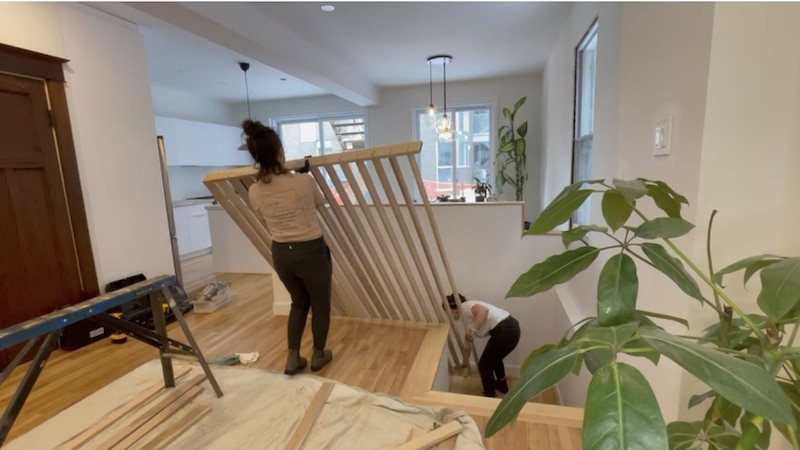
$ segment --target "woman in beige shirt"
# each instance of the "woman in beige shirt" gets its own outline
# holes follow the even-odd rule
[[[274,129],[265,126],[260,122],[247,119],[241,125],[247,137],[246,144],[258,168],[257,181],[249,189],[250,206],[266,226],[273,240],[272,253],[275,272],[290,293],[292,302],[287,325],[288,353],[284,374],[291,375],[306,368],[307,360],[299,355],[300,345],[308,314],[312,310],[312,328],[314,347],[311,360],[311,371],[318,371],[332,359],[332,351],[325,348],[330,319],[330,299],[332,268],[330,252],[322,236],[322,231],[316,213],[316,207],[324,204],[322,196],[314,180],[310,175],[292,172],[286,169],[284,151],[280,138]]]

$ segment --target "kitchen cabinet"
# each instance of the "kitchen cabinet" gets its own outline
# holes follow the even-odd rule
[[[155,121],[157,134],[163,136],[168,165],[173,166],[241,166],[253,164],[249,152],[236,149],[242,144],[242,130],[238,127],[156,116]]]
[[[211,236],[208,219],[208,213],[205,208],[212,202],[205,202],[196,204],[175,207],[173,216],[175,221],[176,235],[178,241],[179,255],[183,256],[211,248]]]

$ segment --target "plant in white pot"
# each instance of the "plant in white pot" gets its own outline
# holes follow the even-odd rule
[[[746,258],[715,271],[710,244],[714,213],[709,221],[706,269],[686,255],[672,240],[690,232],[694,226],[681,217],[681,208],[688,200],[659,180],[592,180],[577,182],[565,188],[532,224],[527,234],[543,234],[568,221],[572,213],[591,195],[602,195],[601,207],[605,225],[581,225],[561,233],[563,244],[569,249],[533,265],[530,270],[519,277],[507,293],[506,297],[529,297],[568,281],[591,265],[601,252],[613,252],[599,273],[596,303],[598,314],[575,324],[560,342],[545,345],[532,352],[521,368],[521,375],[487,423],[485,435],[490,436],[514,419],[526,401],[571,373],[586,369],[593,375],[588,387],[582,433],[584,449],[767,449],[776,429],[798,450],[800,446],[797,424],[800,417],[800,347],[795,343],[800,323],[800,258],[766,254]],[[669,333],[652,319],[674,321],[688,327],[687,320],[636,308],[639,285],[636,260],[661,272],[692,300],[714,310],[718,321],[696,336]],[[646,358],[656,365],[662,357],[669,358],[709,387],[691,398],[689,408],[711,399],[710,405],[702,421],[666,423],[648,379],[635,367],[617,359],[620,354]],[[758,274],[762,285],[757,295],[758,311],[744,311],[741,300],[728,295],[722,277],[743,270],[745,283]],[[588,232],[606,235],[609,245],[598,248],[584,242]],[[648,218],[638,206],[642,201],[652,201],[663,214]],[[704,295],[699,285],[706,285],[711,295]]]

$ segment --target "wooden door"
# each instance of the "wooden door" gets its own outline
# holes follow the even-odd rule
[[[75,192],[68,193],[68,183],[74,191],[77,175],[70,134],[66,153],[59,146],[65,142],[65,136],[59,137],[53,103],[57,103],[62,123],[67,109],[63,94],[63,84],[25,75],[0,72],[0,250],[0,329],[81,301],[97,293],[97,281],[88,241],[88,232],[82,200],[79,205],[70,205],[70,198],[75,199]],[[0,353],[0,369],[6,366],[16,352],[12,349]],[[0,54],[0,64],[9,61]],[[13,60],[18,61],[20,55],[16,54]]]

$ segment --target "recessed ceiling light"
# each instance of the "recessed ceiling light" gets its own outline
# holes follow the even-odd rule
[[[321,10],[327,12],[331,12],[335,10],[335,6],[329,4],[325,4],[321,6]]]

